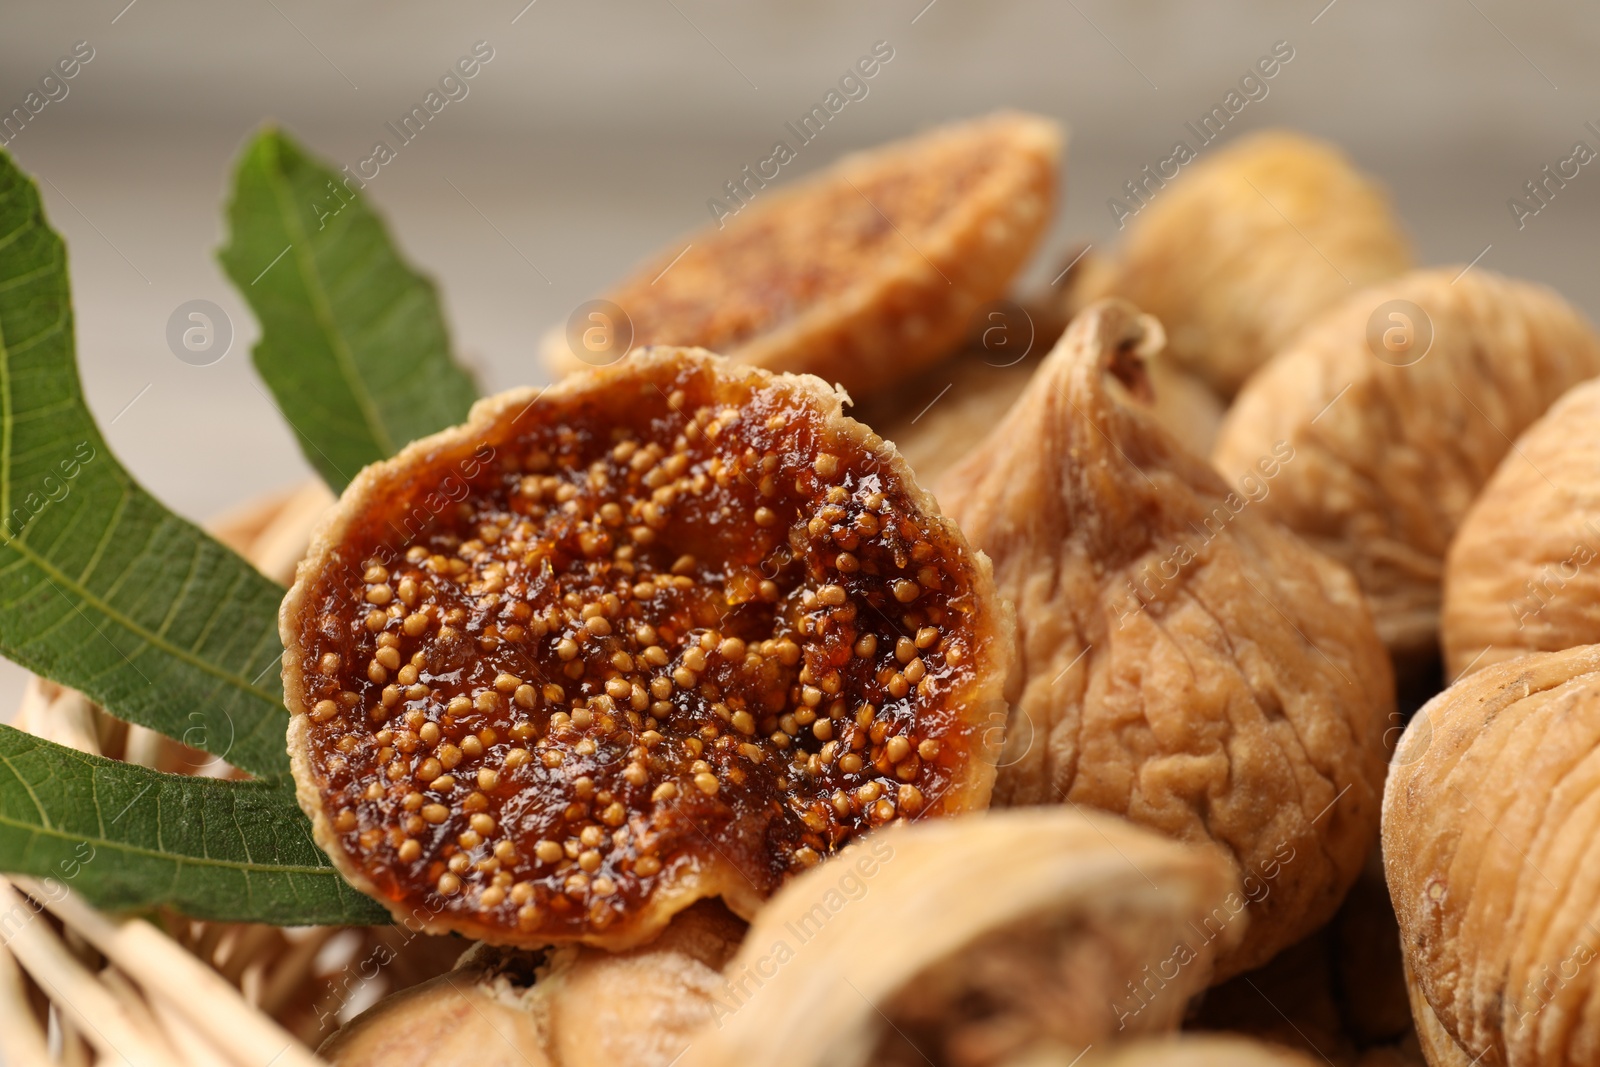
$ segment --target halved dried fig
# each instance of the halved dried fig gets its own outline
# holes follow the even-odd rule
[[[1250,457],[1251,486],[1236,494],[1205,461],[1187,452],[1140,407],[1116,401],[1106,380],[1113,375],[1138,387],[1141,357],[1163,341],[1158,323],[1124,302],[1104,300],[1077,318],[1010,413],[970,458],[941,481],[939,497],[970,539],[993,557],[998,585],[1017,605],[1021,659],[1020,685],[994,796],[1001,805],[1075,803],[1115,812],[1184,840],[1217,842],[1241,867],[1252,920],[1245,944],[1218,964],[1223,977],[1251,969],[1326,922],[1357,875],[1376,833],[1386,754],[1383,733],[1395,703],[1391,670],[1359,590],[1348,572],[1269,520],[1261,507],[1299,458],[1280,446]]]
[[[1062,132],[1052,120],[1004,111],[850,157],[787,190],[767,192],[760,177],[747,178],[733,216],[670,246],[605,295],[628,318],[636,344],[699,345],[739,361],[772,370],[813,373],[861,395],[900,380],[953,350],[977,307],[1002,295],[1048,224],[1054,207]],[[545,341],[546,358],[558,375],[612,356],[612,338],[600,354],[575,350],[565,332],[555,331]]]
[[[1288,131],[1264,131],[1189,165],[1189,173],[1170,175],[1172,187],[1152,171],[1131,183],[1150,201],[1112,199],[1120,222],[1133,212],[1119,262],[1083,270],[1068,297],[1080,306],[1107,295],[1125,298],[1162,320],[1173,358],[1228,397],[1315,316],[1344,297],[1351,288],[1393,277],[1411,266],[1408,245],[1381,189],[1332,145]]]
[[[1600,646],[1590,645],[1554,653],[1534,653],[1477,670],[1421,708],[1398,746],[1384,798],[1383,837],[1385,864],[1411,980],[1438,1024],[1417,1010],[1424,1043],[1448,1053],[1439,1030],[1464,1051],[1463,1061],[1517,1067],[1552,1067],[1600,1062],[1600,985],[1593,965],[1600,956],[1600,792]]]
[[[1600,338],[1578,312],[1550,290],[1483,271],[1452,268],[1417,272],[1353,295],[1313,323],[1245,386],[1226,418],[1212,457],[1225,475],[1249,470],[1256,458],[1285,442],[1298,457],[1276,480],[1259,509],[1350,566],[1371,603],[1381,633],[1403,675],[1437,653],[1441,579],[1445,552],[1463,515],[1517,436],[1571,385],[1600,373]]]
[[[1449,677],[1530,651],[1555,651],[1600,641],[1600,522],[1600,378],[1575,385],[1517,440],[1462,520],[1445,560],[1441,637]]]
[[[697,898],[720,895],[745,916],[781,883],[867,828],[913,816],[985,807],[1011,649],[1010,622],[988,568],[886,443],[841,412],[841,396],[818,380],[738,366],[699,350],[657,349],[537,393],[523,389],[479,402],[468,423],[419,442],[359,474],[318,533],[281,612],[290,752],[299,795],[319,841],[345,876],[405,919],[503,944],[578,941],[618,948],[643,942]]]
[[[1074,1047],[1176,1027],[1189,997],[1206,986],[1216,953],[1237,942],[1244,924],[1215,921],[1215,911],[1238,890],[1237,873],[1215,850],[1184,846],[1109,816],[1062,808],[976,815],[876,833],[788,885],[756,918],[739,952],[724,970],[728,982],[715,1024],[695,1034],[680,1066],[854,1067],[868,1063],[932,1062],[954,1067],[989,1067],[1042,1042]]]

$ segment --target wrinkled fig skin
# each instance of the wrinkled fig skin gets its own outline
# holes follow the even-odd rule
[[[1137,383],[1139,356],[1160,345],[1159,326],[1126,303],[1106,300],[1079,316],[1004,422],[938,489],[946,510],[993,560],[997,585],[1016,604],[1023,668],[995,793],[997,805],[1075,803],[1117,813],[1182,840],[1218,843],[1238,861],[1251,900],[1250,936],[1218,965],[1224,977],[1254,968],[1327,921],[1359,871],[1376,831],[1386,755],[1383,733],[1394,704],[1392,672],[1358,589],[1348,572],[1276,525],[1135,407],[1116,402],[1105,380],[1111,372]],[[1271,495],[1299,457],[1269,445],[1262,450],[1256,488]]]
[[[1220,901],[1239,891],[1237,875],[1215,850],[1186,847],[1109,816],[1061,807],[930,820],[872,835],[792,882],[758,915],[741,950],[724,971],[729,981],[714,1025],[695,1034],[680,1067],[857,1067],[927,1061],[946,1067],[991,1067],[1040,1042],[1079,1049],[1120,1036],[1169,1030],[1179,1023],[1187,1000],[1208,982],[1216,952],[1236,943],[1244,923],[1211,921]],[[1163,982],[1151,976],[1164,963],[1173,976]]]
[[[1518,440],[1467,513],[1446,557],[1441,636],[1449,678],[1530,651],[1555,651],[1600,641],[1600,379],[1576,385]]]
[[[1600,958],[1600,806],[1595,802],[1600,773],[1600,646],[1590,645],[1555,653],[1536,653],[1475,671],[1420,710],[1400,743],[1385,794],[1383,842],[1387,876],[1411,976],[1442,1028],[1467,1054],[1504,1067],[1557,1067],[1600,1062],[1600,987],[1593,964]]]
[[[338,1067],[555,1067],[544,1051],[544,1028],[530,1006],[530,983],[544,956],[540,952],[523,952],[518,966],[499,969],[460,968],[383,999],[340,1029],[318,1050],[321,1057]]]
[[[669,1067],[682,1053],[694,1032],[712,1020],[723,985],[721,969],[736,952],[747,926],[719,903],[701,902],[675,920],[659,940],[644,948],[618,955],[589,949],[572,951],[573,961],[556,972],[546,994],[551,1004],[551,1054],[558,1067]]]
[[[451,973],[380,1002],[341,1030],[321,1051],[337,1067],[611,1067],[667,1067],[683,1052],[693,1031],[711,1021],[714,1002],[723,985],[720,972],[743,938],[745,925],[717,902],[703,901],[680,913],[659,939],[645,947],[617,954],[576,946],[544,952],[476,946]]]
[[[1600,340],[1586,321],[1552,291],[1476,269],[1451,268],[1416,272],[1353,295],[1318,319],[1246,384],[1226,417],[1212,458],[1222,473],[1235,478],[1281,440],[1294,448],[1297,458],[1275,482],[1261,509],[1353,569],[1402,675],[1437,653],[1441,577],[1446,549],[1468,507],[1519,435],[1571,385],[1600,373]],[[1423,308],[1432,325],[1432,344],[1423,357],[1404,367],[1378,359],[1368,344],[1369,321],[1382,304],[1400,298]],[[1402,353],[1393,363],[1413,359],[1415,353]]]
[[[1083,270],[1081,284],[1072,291],[1081,306],[1099,297],[1119,295],[1163,321],[1174,360],[1206,379],[1221,395],[1230,396],[1304,324],[1358,286],[1395,276],[1411,266],[1408,246],[1383,192],[1331,145],[1288,132],[1268,131],[1251,136],[1185,167],[1186,172],[1126,222],[1127,234],[1120,261]]]

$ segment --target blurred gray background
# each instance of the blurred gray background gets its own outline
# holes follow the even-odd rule
[[[1074,239],[1109,244],[1117,231],[1105,202],[1146,163],[1153,163],[1277,41],[1289,41],[1295,57],[1223,135],[1282,124],[1334,140],[1387,185],[1425,263],[1468,262],[1553,284],[1594,317],[1600,317],[1600,276],[1592,269],[1600,219],[1600,162],[1587,167],[1519,231],[1506,200],[1583,140],[1600,150],[1600,63],[1600,9],[1592,2],[1297,0],[1204,3],[1146,0],[819,0],[806,4],[713,0],[471,0],[462,3],[278,0],[200,4],[163,0],[8,1],[0,13],[0,111],[9,112],[81,40],[94,57],[7,146],[40,183],[49,215],[70,244],[80,365],[88,397],[118,457],[161,499],[196,520],[311,474],[248,363],[256,324],[217,266],[223,190],[240,143],[262,120],[277,119],[322,155],[352,166],[479,40],[495,57],[368,188],[410,259],[439,280],[458,349],[490,391],[544,379],[534,353],[538,336],[638,260],[709,220],[706,199],[758,158],[877,41],[888,41],[895,57],[788,168],[786,179],[825,165],[844,152],[1002,106],[1040,111],[1070,126],[1064,209],[1033,274],[1040,277]],[[176,306],[197,297],[220,304],[236,327],[231,353],[211,367],[188,366],[168,351],[164,327]],[[23,676],[8,664],[0,678],[0,708],[14,707]]]

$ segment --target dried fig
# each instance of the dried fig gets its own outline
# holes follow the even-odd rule
[[[728,983],[715,1025],[696,1034],[680,1067],[730,1067],[740,1065],[849,1067],[922,1060],[952,1067],[987,1067],[1044,1041],[1078,1049],[1119,1036],[1172,1029],[1189,996],[1206,986],[1216,952],[1238,941],[1243,924],[1211,925],[1218,903],[1238,891],[1237,874],[1214,850],[1183,846],[1109,816],[1056,808],[977,815],[878,832],[787,885],[757,917],[740,951],[726,969]]]
[[[977,307],[1002,295],[1047,226],[1053,212],[1062,135],[1058,125],[1039,116],[1002,112],[855,155],[785,191],[761,192],[766,182],[748,172],[733,216],[675,243],[605,295],[628,318],[635,344],[699,345],[769,370],[813,373],[861,395],[896,382],[946,355],[956,346]],[[546,359],[558,374],[615,358],[624,351],[611,335],[592,353],[558,330],[545,340]]]
[[[542,956],[536,952],[515,967],[505,960],[499,968],[461,968],[387,997],[340,1029],[319,1049],[320,1056],[336,1067],[488,1067],[555,1067],[545,1050],[540,1020],[529,1009],[526,998]]]
[[[717,902],[703,901],[677,916],[655,942],[619,955],[584,947],[569,947],[553,951],[550,969],[533,988],[547,1008],[547,1047],[559,1067],[670,1067],[684,1051],[695,1031],[713,1021],[723,985],[722,971],[743,939],[746,925]]]
[[[1162,344],[1157,322],[1121,301],[1104,301],[1079,315],[1001,425],[939,487],[947,511],[994,560],[997,584],[1017,604],[1022,681],[994,794],[1001,805],[1071,802],[1118,813],[1183,840],[1216,842],[1235,858],[1244,876],[1252,922],[1245,943],[1218,964],[1223,977],[1253,968],[1327,921],[1359,871],[1376,832],[1386,753],[1383,733],[1394,704],[1391,670],[1358,588],[1348,572],[1266,518],[1261,505],[1297,459],[1293,449],[1267,447],[1252,462],[1255,485],[1235,494],[1205,461],[1187,452],[1144,411],[1113,398],[1108,375],[1138,385],[1141,356]]]
[[[1476,670],[1420,710],[1399,744],[1384,797],[1383,836],[1385,864],[1410,976],[1416,985],[1418,1026],[1432,1064],[1449,1063],[1444,1037],[1464,1051],[1463,1061],[1515,1067],[1552,1067],[1600,1062],[1600,986],[1592,966],[1600,952],[1600,839],[1596,835],[1596,775],[1600,762],[1600,645],[1532,654]]]
[[[1347,294],[1351,285],[1364,285],[1397,275],[1411,266],[1408,245],[1382,191],[1331,145],[1287,131],[1268,131],[1252,135],[1191,165],[1189,172],[1172,178],[1172,186],[1148,169],[1138,198],[1111,200],[1120,223],[1134,210],[1119,262],[1094,266],[1087,259],[1070,294],[1081,306],[1104,296],[1124,297],[1163,321],[1173,358],[1227,397],[1294,336],[1300,327]]]
[[[1441,639],[1449,677],[1529,651],[1555,651],[1600,641],[1600,568],[1592,566],[1600,554],[1600,389],[1600,378],[1574,386],[1519,438],[1463,518],[1445,560]]]
[[[1553,291],[1482,271],[1453,269],[1419,271],[1354,295],[1318,319],[1246,384],[1226,417],[1212,458],[1224,474],[1235,477],[1281,441],[1298,457],[1277,478],[1259,508],[1351,567],[1372,605],[1378,628],[1403,675],[1436,654],[1444,553],[1464,513],[1519,434],[1571,385],[1600,373],[1600,340],[1586,321]]]
[[[383,1000],[340,1030],[320,1051],[337,1067],[500,1067],[613,1067],[669,1067],[687,1046],[690,1034],[713,1019],[714,1006],[723,986],[721,971],[744,935],[744,924],[716,902],[702,901],[678,915],[655,943],[618,954],[574,945],[546,952],[475,946],[451,973]]]
[[[571,940],[621,949],[646,941],[697,898],[720,895],[745,916],[785,880],[869,828],[910,816],[986,807],[1012,639],[987,563],[914,481],[892,447],[841,412],[841,396],[815,378],[767,373],[694,350],[653,349],[537,393],[523,389],[479,402],[468,423],[419,442],[357,476],[318,532],[281,612],[290,753],[299,796],[320,843],[349,881],[424,928],[528,947]]]

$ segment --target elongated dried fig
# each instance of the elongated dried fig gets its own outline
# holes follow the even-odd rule
[[[1552,1067],[1600,1062],[1600,986],[1594,966],[1600,951],[1600,843],[1595,786],[1600,769],[1600,646],[1590,645],[1554,653],[1534,653],[1475,671],[1420,710],[1398,746],[1384,801],[1383,839],[1386,870],[1411,977],[1445,1033],[1465,1052],[1467,1059],[1511,1067]]]
[[[1519,438],[1462,520],[1445,560],[1441,639],[1449,677],[1530,651],[1555,651],[1600,641],[1600,528],[1600,378],[1574,386]]]
[[[1317,320],[1245,386],[1227,415],[1212,457],[1223,473],[1235,478],[1278,442],[1287,442],[1299,458],[1286,467],[1259,508],[1351,567],[1372,605],[1377,624],[1403,675],[1437,652],[1441,581],[1445,552],[1464,514],[1516,437],[1571,385],[1600,373],[1600,340],[1582,317],[1552,291],[1483,271],[1423,270],[1353,295]]]
[[[866,829],[913,815],[953,813],[986,806],[1011,647],[1010,622],[983,557],[973,552],[888,444],[841,412],[841,396],[818,380],[738,366],[699,350],[657,349],[537,393],[524,389],[479,402],[467,424],[419,442],[357,476],[319,532],[281,612],[290,755],[300,797],[320,843],[349,881],[424,928],[528,947],[573,940],[620,949],[646,941],[696,898],[720,895],[745,916],[785,880]]]
[[[919,1057],[949,1067],[987,1067],[1044,1041],[1074,1047],[1175,1027],[1190,996],[1206,986],[1216,953],[1238,941],[1242,923],[1212,925],[1213,910],[1238,890],[1237,874],[1214,850],[1186,847],[1109,816],[1059,808],[977,815],[878,832],[786,886],[760,914],[726,972],[728,985],[714,1026],[695,1034],[681,1066],[856,1067]]]
[[[850,157],[785,191],[765,191],[765,181],[746,172],[739,198],[727,202],[715,225],[675,243],[605,295],[625,315],[634,344],[700,345],[769,370],[813,373],[862,395],[896,382],[946,355],[956,346],[977,307],[1004,294],[1053,214],[1062,135],[1058,125],[1039,116],[1002,112]],[[621,355],[616,338],[601,326],[604,337],[593,353],[558,330],[545,341],[546,358],[558,375]]]
[[[744,924],[716,902],[703,901],[680,913],[654,943],[618,954],[574,945],[548,952],[475,946],[452,972],[381,1001],[345,1026],[319,1051],[338,1067],[612,1067],[669,1067],[687,1046],[691,1033],[710,1022],[723,985],[721,971],[744,936]]]
[[[1267,131],[1243,138],[1232,146],[1187,165],[1187,172],[1136,178],[1141,197],[1111,200],[1120,223],[1133,210],[1120,261],[1084,271],[1071,293],[1080,306],[1103,296],[1124,297],[1163,321],[1173,357],[1228,397],[1312,318],[1347,295],[1351,285],[1364,285],[1397,275],[1411,266],[1408,245],[1381,189],[1331,145],[1288,131]]]
[[[1237,494],[1203,460],[1188,453],[1140,409],[1114,399],[1106,377],[1138,383],[1140,356],[1162,344],[1156,321],[1121,301],[1104,301],[1077,318],[1004,422],[938,488],[947,510],[994,560],[996,581],[1017,606],[1022,670],[995,795],[997,804],[1075,803],[1115,812],[1184,840],[1217,842],[1241,867],[1252,920],[1248,938],[1218,965],[1224,977],[1257,966],[1328,920],[1359,871],[1376,831],[1386,752],[1382,731],[1395,702],[1390,667],[1358,589],[1348,572],[1269,520],[1261,507],[1299,459],[1295,449],[1269,446],[1251,460],[1253,486]]]

